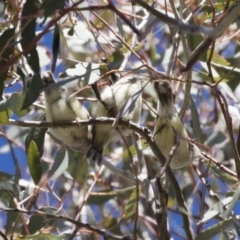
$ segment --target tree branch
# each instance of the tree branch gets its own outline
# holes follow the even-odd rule
[[[23,209],[15,208],[0,208],[0,210],[7,212],[18,212],[24,214],[33,215],[39,215],[48,218],[48,219],[63,220],[67,221],[73,224],[78,228],[85,228],[100,235],[104,237],[104,239],[109,239],[122,240],[126,239],[126,237],[112,234],[105,232],[107,231],[101,230],[87,223],[83,223],[79,221],[77,221],[69,217],[61,215],[56,215],[48,214],[44,212],[38,210],[34,211],[28,211]],[[128,239],[131,239],[130,235],[129,237],[128,235]]]
[[[79,125],[82,126],[88,125],[105,124],[113,124],[116,119],[103,117],[101,118],[80,121],[64,122],[60,123],[48,122],[44,122],[24,121],[26,122],[21,121],[9,120],[11,126],[12,125],[24,127],[47,127],[51,128],[60,127],[67,127]],[[163,167],[164,163],[165,165],[166,159],[155,142],[151,134],[149,129],[145,127],[141,127],[140,125],[125,120],[119,119],[118,124],[119,126],[123,126],[131,130],[140,134],[146,140],[154,154]],[[190,229],[190,223],[187,214],[184,213],[187,211],[181,189],[175,177],[171,168],[167,165],[166,173],[175,193],[177,204],[184,211],[181,211],[183,222],[183,226],[188,240],[192,240],[193,238],[192,233]]]

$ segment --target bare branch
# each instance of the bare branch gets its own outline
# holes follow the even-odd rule
[[[177,20],[166,15],[157,10],[153,7],[152,7],[145,2],[141,0],[134,0],[136,3],[140,5],[146,9],[159,19],[161,21],[172,26],[177,28],[180,32],[184,33],[195,34],[201,34],[209,35],[212,31],[212,29],[195,25],[186,24],[179,20]]]
[[[77,124],[84,126],[84,125],[103,124],[113,124],[115,120],[114,118],[99,118],[97,119],[93,119],[82,121],[76,121],[61,123],[45,122],[41,123],[41,122],[26,121],[24,122],[11,120],[9,121],[11,125],[26,127],[66,127],[73,126]],[[119,126],[123,126],[131,130],[140,134],[146,140],[153,152],[156,157],[161,164],[161,165],[165,165],[166,159],[156,144],[148,129],[140,126],[136,124],[125,120],[119,119],[118,122]],[[185,213],[187,211],[181,189],[180,188],[178,182],[173,174],[172,169],[168,166],[166,169],[166,173],[173,188],[176,198],[178,206],[185,210],[183,212],[181,211],[183,222],[184,229],[186,233],[186,235],[189,240],[193,239],[192,233],[190,229],[190,223],[188,217]]]
[[[57,215],[48,214],[44,212],[38,210],[34,211],[28,211],[23,209],[15,208],[0,208],[0,210],[4,211],[5,212],[18,212],[22,214],[35,215],[39,215],[47,218],[48,219],[63,220],[69,222],[73,224],[78,228],[85,228],[102,236],[106,239],[123,240],[127,237],[115,235],[99,229],[87,223],[83,223],[79,221],[77,221],[69,217],[61,215]],[[128,239],[130,239],[130,236],[128,236]]]
[[[226,16],[222,21],[222,22],[218,24],[210,34],[208,34],[207,38],[201,43],[191,55],[189,60],[185,68],[182,69],[182,72],[188,71],[199,58],[209,47],[215,40],[225,32],[230,25],[231,24],[238,18],[240,11],[240,5],[238,4],[236,4],[236,5]]]

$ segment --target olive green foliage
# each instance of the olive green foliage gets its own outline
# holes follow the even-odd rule
[[[193,61],[192,54],[207,37],[209,32],[223,22],[238,4],[234,5],[236,1],[191,1],[144,1],[136,0],[134,5],[129,1],[103,1],[29,0],[0,1],[1,20],[0,45],[0,121],[1,127],[0,166],[8,166],[8,170],[0,169],[0,239],[73,239],[100,239],[100,235],[106,239],[169,239],[170,235],[175,239],[240,239],[239,214],[240,141],[239,132],[240,69],[239,64],[239,17],[226,28],[221,35],[209,41]],[[48,68],[58,77],[58,85],[66,84],[74,89],[83,88],[78,95],[87,108],[91,117],[97,100],[89,84],[100,83],[99,90],[103,90],[105,82],[117,72],[120,78],[132,74],[142,83],[143,89],[130,99],[116,117],[118,121],[124,112],[131,111],[135,101],[142,95],[144,102],[142,107],[141,122],[139,126],[148,128],[151,135],[155,124],[157,104],[157,96],[152,85],[152,81],[166,79],[171,81],[175,97],[176,107],[192,141],[203,151],[199,160],[173,172],[180,190],[178,193],[170,183],[167,201],[164,204],[163,189],[154,181],[161,171],[161,166],[144,136],[148,132],[142,128],[141,143],[143,153],[142,157],[129,136],[124,140],[109,144],[104,150],[105,159],[124,172],[125,179],[107,166],[96,166],[87,160],[85,154],[75,152],[48,133],[46,127],[40,127],[44,121],[43,87],[41,75]],[[147,198],[146,183],[141,176],[153,180],[150,186],[154,193],[153,198]],[[141,173],[135,162],[141,159],[147,164],[147,173]],[[195,34],[181,31],[186,27],[179,29],[180,24],[193,27]],[[189,71],[182,72],[188,62],[192,62]],[[162,15],[154,16],[152,9],[159,11]],[[162,214],[158,219],[158,211],[163,214],[166,209],[167,215]],[[153,210],[161,204],[160,210]],[[151,9],[146,10],[145,2]],[[32,125],[33,121],[39,125]]]

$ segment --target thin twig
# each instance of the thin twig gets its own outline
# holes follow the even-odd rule
[[[108,0],[109,5],[110,9],[118,15],[132,30],[134,33],[140,37],[141,35],[140,31],[136,28],[137,27],[133,25],[122,12],[118,11],[118,10],[112,2],[111,0]]]
[[[157,177],[156,180],[156,184],[158,189],[159,195],[160,205],[160,209],[158,215],[160,215],[159,217],[160,222],[159,235],[159,239],[167,240],[171,238],[171,235],[169,227],[168,229],[167,212],[167,194],[163,188],[159,177]]]
[[[39,122],[27,121],[23,122],[21,121],[9,120],[10,124],[25,127],[35,126],[36,127],[54,127],[58,126],[64,127],[73,126],[77,124],[84,126],[84,125],[105,124],[112,125],[116,119],[112,118],[107,118],[103,117],[101,118],[93,119],[78,121],[66,122],[62,123],[44,122]],[[153,139],[152,135],[150,133],[149,129],[140,126],[130,121],[126,121],[120,118],[118,121],[119,126],[123,126],[131,130],[140,134],[145,139],[152,150],[158,161],[160,161],[161,165],[165,165],[166,159],[157,145]],[[166,173],[174,191],[176,198],[178,206],[182,208],[185,211],[181,211],[184,229],[187,237],[189,240],[193,239],[192,233],[190,229],[190,224],[189,220],[188,215],[185,214],[187,211],[181,189],[173,173],[171,168],[168,166],[166,169]]]
[[[16,212],[24,214],[33,215],[37,215],[45,217],[48,219],[63,220],[69,222],[73,224],[78,228],[85,228],[102,236],[106,239],[123,240],[123,236],[115,235],[110,233],[103,230],[101,230],[87,223],[83,223],[79,221],[77,221],[69,217],[61,215],[57,215],[48,214],[44,212],[38,210],[34,211],[30,211],[18,208],[1,208],[0,206],[0,210],[7,212]],[[129,239],[131,239],[130,237],[129,235]]]
[[[0,236],[3,237],[4,240],[8,240],[8,239],[5,234],[4,235],[2,231],[0,231]]]
[[[184,23],[183,22],[170,17],[164,14],[157,10],[153,7],[149,5],[145,2],[141,0],[133,0],[137,3],[146,9],[159,19],[161,21],[172,26],[177,28],[180,32],[192,34],[199,34],[204,33],[202,34],[209,35],[212,31],[212,29],[205,27],[198,26],[196,25],[192,25]]]
[[[237,175],[237,176],[240,181],[240,158],[235,142],[233,134],[232,121],[228,110],[228,106],[226,100],[220,91],[216,92],[216,97],[221,108],[227,126],[228,132],[230,138],[230,142],[232,146],[234,157],[236,167]]]
[[[205,156],[203,157],[211,161],[219,168],[223,171],[231,176],[237,181],[237,175],[236,173],[232,171],[228,168],[219,162],[215,159],[211,157],[211,156],[204,152],[201,152],[201,155]]]
[[[95,185],[98,179],[98,177],[102,172],[104,170],[104,166],[102,166],[99,170],[99,171],[93,182],[89,188],[83,200],[81,205],[78,210],[78,212],[75,218],[75,221],[79,221],[81,214],[80,216],[81,212],[81,211],[83,207],[86,203],[86,202],[90,195],[90,193]],[[79,228],[75,224],[73,227],[71,237],[70,235],[69,240],[72,240],[75,236]]]
[[[209,47],[212,43],[214,41],[225,32],[227,28],[238,18],[240,10],[240,4],[236,4],[235,6],[225,17],[214,29],[203,42],[199,44],[199,45],[196,49],[191,55],[186,65],[182,70],[184,72],[189,70],[199,58]],[[138,1],[140,0],[136,0]]]
[[[66,8],[61,11],[58,16],[49,22],[44,30],[40,33],[33,39],[32,38],[31,44],[28,45],[23,51],[11,58],[11,60],[5,65],[0,69],[0,74],[1,74],[5,71],[16,62],[17,62],[20,57],[28,52],[49,30],[52,26],[53,26],[65,15],[72,11],[74,8],[76,6],[84,0],[80,0],[76,2],[69,8]],[[5,47],[5,46],[1,48],[4,49]],[[35,14],[34,16],[36,16]],[[1,52],[0,54],[1,56]],[[7,47],[7,44],[6,45]]]

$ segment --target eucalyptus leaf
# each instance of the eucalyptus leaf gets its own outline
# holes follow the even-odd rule
[[[5,172],[1,171],[0,171],[0,182],[3,182],[11,179],[12,177],[13,176]]]
[[[214,52],[212,56],[212,61],[210,61],[219,65],[225,66],[229,66],[230,64],[225,58],[218,54],[219,53]],[[211,50],[208,50],[207,53],[207,57],[209,57],[209,55],[211,52]]]
[[[37,240],[68,240],[72,234],[62,234],[58,236],[52,234],[46,233],[36,233],[38,234],[31,235],[27,235],[19,237],[17,237],[13,240],[34,240],[32,239]]]
[[[15,38],[15,28],[10,28],[12,29],[8,29],[3,32],[0,37],[0,44],[1,42],[0,49],[1,54],[0,63],[0,70],[1,68],[0,77],[0,99],[2,99],[2,97],[4,86],[4,82],[7,78],[7,76],[8,70],[10,66],[8,63],[9,62],[14,49],[13,45],[16,45],[14,44]]]
[[[6,110],[4,111],[0,111],[0,124],[5,125],[9,124],[9,119],[12,114],[10,110]],[[1,105],[1,101],[0,103]]]
[[[5,191],[13,195],[14,197],[18,199],[19,197],[19,191],[17,186],[14,182],[10,181],[3,181],[5,182],[0,182],[0,189],[3,193]],[[1,193],[0,195],[1,197]]]
[[[24,84],[24,98],[22,106],[22,109],[25,109],[32,105],[32,104],[38,97],[41,91],[42,91],[43,85],[41,77],[39,73],[35,72],[32,78],[25,77],[23,80]]]
[[[95,205],[100,206],[105,203],[112,199],[116,196],[116,193],[110,192],[112,193],[103,192],[102,193],[96,194],[90,194],[89,199],[88,197],[87,203],[90,205]]]
[[[0,111],[11,110],[19,117],[22,117],[26,115],[30,110],[30,108],[22,109],[23,99],[23,92],[19,92],[21,93],[15,93],[11,94],[11,96],[7,99],[1,101],[0,104]],[[10,113],[9,118],[11,115]]]
[[[62,145],[60,149],[58,149],[57,154],[57,155],[51,168],[48,174],[48,177],[52,179],[56,179],[57,178],[67,169],[69,160],[68,153],[65,148],[66,147]]]
[[[21,20],[21,43],[23,51],[23,53],[27,59],[28,63],[31,67],[33,71],[34,72],[39,73],[40,69],[39,58],[38,53],[36,47],[37,47],[35,39],[36,37],[35,30],[36,32],[36,17],[34,17],[38,10],[36,2],[31,0],[26,0],[26,1],[23,6]],[[33,15],[32,16],[29,20],[29,15]]]
[[[125,40],[125,33],[123,28],[123,24],[120,18],[115,14],[116,23],[118,28],[118,30],[123,40],[124,38]]]
[[[126,220],[130,218],[136,214],[136,209],[138,204],[140,193],[140,188],[138,189],[139,197],[137,194],[137,189],[136,189],[132,192],[127,204],[124,208],[123,218]]]
[[[233,209],[239,200],[240,198],[240,186],[238,182],[237,188],[236,186],[235,192],[229,205],[226,211],[225,212],[224,217],[227,218],[231,216]]]
[[[129,158],[129,150],[130,152],[133,157],[136,153],[136,147],[135,149],[134,145],[131,146],[123,152],[122,156],[124,160],[128,160]],[[142,148],[143,150],[147,148],[148,146],[148,145],[145,140],[142,140],[141,142]]]
[[[39,210],[46,213],[46,214],[55,215],[59,212],[59,209],[58,209],[54,207],[44,206],[46,207],[39,208]]]
[[[44,145],[45,134],[47,130],[47,128],[32,128],[27,136],[25,140],[25,145],[26,149],[28,149],[29,145],[32,140],[34,140],[37,146],[40,157],[43,155]]]
[[[39,153],[37,145],[35,141],[33,140],[31,140],[29,144],[27,149],[26,150],[28,163],[30,174],[33,179],[34,183],[37,185],[41,178],[42,174],[42,172],[40,160],[40,153]]]
[[[59,53],[60,41],[60,33],[58,24],[55,24],[55,26],[53,36],[52,49],[53,57],[51,69],[52,73],[54,73],[56,67],[57,59]]]
[[[42,228],[47,225],[49,220],[42,216],[38,215],[34,215],[30,216],[28,225],[29,233],[32,234],[36,233],[38,231]],[[25,227],[22,227],[22,233],[23,235],[27,235],[26,230],[25,232]]]
[[[230,204],[233,198],[231,196],[220,200],[220,201],[215,204],[212,205],[206,213],[205,212],[202,218],[198,223],[199,224],[205,223],[212,219],[213,218],[221,214],[223,214],[224,210],[224,206],[225,207]]]
[[[79,153],[73,153],[78,156],[73,156],[73,154],[72,150],[68,149],[68,153],[69,159],[72,159],[69,162],[68,171],[73,178],[74,179],[79,183],[81,184],[85,184],[88,176],[88,162],[84,157],[83,159],[83,154]],[[79,160],[77,159],[81,159],[81,161]]]
[[[196,106],[191,96],[190,95],[189,102],[189,107],[191,110],[192,121],[193,127],[194,135],[197,139],[198,141],[202,143],[203,141],[203,135],[202,135],[200,119]]]
[[[200,233],[198,235],[195,239],[196,240],[200,240],[204,239],[206,240],[211,239],[218,234],[227,229],[233,226],[234,222],[234,219],[230,218],[225,220],[224,220],[204,230]]]
[[[220,169],[212,163],[210,165],[210,171],[214,174],[216,178],[223,182],[230,184],[235,184],[236,182],[235,178],[228,174],[223,172],[224,171],[220,171],[222,170]]]

